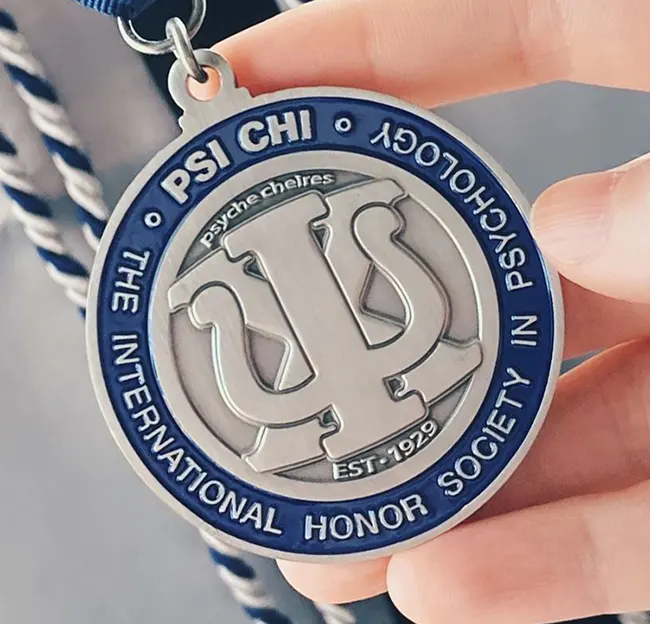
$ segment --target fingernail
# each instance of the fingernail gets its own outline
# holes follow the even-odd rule
[[[532,214],[532,224],[534,235],[543,253],[560,264],[581,264],[596,256],[607,240],[610,220],[611,194],[618,177],[618,173],[609,173],[580,176],[556,185],[543,194],[535,204]]]

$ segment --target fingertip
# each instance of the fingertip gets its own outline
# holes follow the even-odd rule
[[[579,176],[556,184],[543,193],[534,204],[531,219],[533,232],[539,246],[548,259],[559,268],[586,263],[601,251],[607,240],[611,218],[611,190],[615,183],[617,174],[612,172],[606,172]]]
[[[284,577],[298,592],[315,601],[333,604],[342,604],[373,597],[386,592],[386,574],[387,560],[382,559],[342,564],[315,564],[302,562],[278,561],[278,565]]]
[[[483,520],[476,524],[458,527],[411,550],[399,553],[391,559],[387,572],[387,582],[388,592],[395,606],[409,619],[420,624],[432,624],[449,620],[462,622],[480,620],[485,623],[509,624],[528,621],[513,611],[512,617],[504,616],[508,613],[509,591],[516,595],[525,583],[525,579],[514,582],[508,573],[502,574],[500,568],[499,546],[503,535],[498,518]],[[508,555],[506,551],[504,559],[507,565]]]
[[[476,618],[476,612],[473,608],[476,600],[477,585],[473,577],[475,568],[471,557],[467,557],[467,552],[473,550],[472,542],[464,539],[465,529],[460,527],[415,548],[395,555],[390,560],[387,571],[387,584],[388,592],[395,606],[409,619],[420,624],[431,624],[447,620],[468,621]]]
[[[387,570],[387,590],[395,607],[405,616],[413,621],[422,622],[421,613],[422,609],[418,597],[434,585],[435,580],[430,577],[423,579],[419,566],[412,566],[409,559],[398,555],[391,558]],[[423,580],[428,587],[422,587]]]
[[[255,95],[295,87],[335,85],[342,79],[346,82],[352,79],[351,59],[355,58],[353,46],[349,33],[354,7],[346,6],[344,10],[328,7],[328,3],[307,3],[298,9],[282,13],[216,44],[212,48],[227,59],[235,71],[239,83]]]
[[[650,222],[647,199],[650,195],[650,158],[645,156],[609,171],[584,175],[560,182],[540,196],[532,211],[532,229],[541,250],[552,265],[571,281],[597,293],[625,301],[645,303],[650,302],[650,292],[647,287],[650,279],[650,248],[647,242],[647,233]]]

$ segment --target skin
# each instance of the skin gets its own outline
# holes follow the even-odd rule
[[[641,158],[611,171],[589,174],[561,182],[543,193],[533,207],[533,231],[544,254],[563,276],[567,326],[566,357],[604,348],[601,354],[562,378],[543,432],[521,467],[490,503],[467,523],[417,548],[383,559],[351,564],[307,564],[279,562],[285,576],[300,592],[319,601],[348,602],[388,591],[396,605],[417,624],[476,620],[486,624],[530,624],[584,617],[599,613],[650,609],[650,246],[650,159]],[[241,84],[257,93],[295,86],[338,85],[378,90],[429,107],[480,95],[562,80],[649,91],[650,3],[646,0],[320,0],[282,15],[216,46],[232,64]],[[218,88],[217,79],[194,91],[200,99],[212,96]]]

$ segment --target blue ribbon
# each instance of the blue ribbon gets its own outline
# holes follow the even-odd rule
[[[148,7],[153,4],[156,0],[76,0],[82,5],[96,10],[102,13],[116,17],[120,17],[129,20],[133,19]]]

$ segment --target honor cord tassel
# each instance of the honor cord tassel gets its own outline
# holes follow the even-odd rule
[[[77,217],[88,245],[95,251],[105,227],[109,213],[102,196],[102,186],[95,175],[89,158],[83,149],[79,137],[72,128],[67,115],[60,103],[55,91],[46,78],[42,65],[35,59],[24,37],[19,33],[15,22],[10,14],[0,8],[0,57],[20,97],[27,107],[31,120],[41,133],[55,165],[61,176],[68,194],[77,206]]]
[[[47,202],[37,194],[25,170],[19,161],[15,147],[7,137],[0,133],[0,183],[11,200],[11,210],[13,215],[22,226],[29,240],[34,244],[39,255],[45,263],[47,271],[51,278],[64,289],[66,296],[85,314],[86,307],[89,276],[85,268],[67,249],[53,218],[51,210]]]
[[[206,543],[213,562],[216,564],[220,576],[223,581],[230,589],[235,598],[253,622],[263,624],[291,624],[289,618],[277,610],[273,601],[253,569],[248,563],[241,558],[241,554],[239,550],[204,532],[199,532]]]

